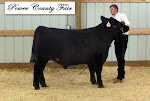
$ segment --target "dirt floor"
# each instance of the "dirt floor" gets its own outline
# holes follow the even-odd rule
[[[50,65],[47,65],[47,66],[44,72],[46,81],[48,86],[47,88],[40,88],[42,89],[35,91],[32,85],[33,79],[33,64],[0,64],[0,101],[150,101],[150,67],[131,67],[127,66],[126,69],[126,77],[124,81],[123,79],[123,83],[113,84],[113,78],[116,78],[117,74],[117,68],[116,66],[110,67],[104,66],[103,68],[102,77],[105,88],[100,88],[99,89],[97,85],[92,85],[89,81],[89,77],[90,77],[88,69],[85,65],[75,66],[70,67],[69,69],[65,69],[65,70],[59,65],[54,64]],[[85,72],[81,73],[84,69],[85,68]]]

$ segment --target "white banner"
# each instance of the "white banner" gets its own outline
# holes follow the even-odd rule
[[[75,14],[75,2],[5,2],[5,14]]]

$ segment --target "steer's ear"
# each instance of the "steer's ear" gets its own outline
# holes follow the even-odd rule
[[[101,16],[101,19],[102,23],[106,25],[108,21],[108,18],[106,18],[103,16]]]
[[[111,25],[108,18],[106,18],[103,16],[101,16],[101,20],[104,25],[108,27],[112,26]]]

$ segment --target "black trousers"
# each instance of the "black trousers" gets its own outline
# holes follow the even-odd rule
[[[117,79],[121,79],[120,80],[124,79],[125,73],[125,53],[127,48],[128,40],[128,35],[123,35],[125,34],[121,35],[118,39],[116,39],[114,43],[115,47],[115,52],[118,63],[118,74]]]

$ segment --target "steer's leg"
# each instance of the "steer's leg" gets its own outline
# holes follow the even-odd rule
[[[39,84],[39,79],[40,73],[39,75],[40,71],[40,65],[39,61],[36,60],[36,61],[34,65],[34,76],[33,85],[35,89],[36,90],[40,89]]]
[[[43,70],[44,72],[45,65],[46,67],[47,62],[45,62],[42,67],[41,70],[40,81],[40,85],[43,87],[47,87],[45,80]]]
[[[47,87],[44,76],[43,71],[40,77],[40,85],[43,87]]]
[[[103,66],[102,65],[98,66],[97,64],[96,68],[97,80],[97,82],[99,86],[99,88],[104,88],[103,83],[101,77],[102,68]]]
[[[39,84],[40,77],[43,70],[43,66],[46,65],[45,61],[37,59],[34,66],[34,76],[33,85],[35,89],[36,90],[40,89]]]
[[[95,73],[95,69],[94,66],[93,66],[89,64],[88,67],[89,65],[90,77],[90,81],[92,84],[96,84],[95,74],[94,76]]]

